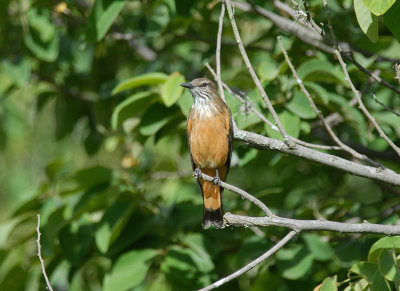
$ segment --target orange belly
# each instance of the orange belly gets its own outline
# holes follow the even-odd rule
[[[229,143],[228,136],[229,132],[223,117],[214,116],[209,118],[196,119],[192,120],[192,125],[189,142],[193,160],[197,167],[206,168],[216,168],[224,165],[229,155]]]

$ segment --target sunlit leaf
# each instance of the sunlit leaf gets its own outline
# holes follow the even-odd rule
[[[378,17],[370,12],[370,11],[364,4],[362,0],[354,0],[354,8],[359,25],[363,31],[366,36],[373,42],[375,43],[378,39]]]
[[[158,84],[163,83],[167,80],[168,75],[158,72],[152,72],[154,73],[149,73],[137,76],[124,81],[119,84],[112,90],[112,94],[114,95],[120,92],[127,90],[136,88],[142,86],[153,86]]]
[[[362,0],[365,5],[371,12],[377,16],[384,14],[396,1],[397,0]]]
[[[178,100],[181,95],[183,91],[183,87],[179,86],[185,81],[184,76],[177,72],[170,74],[166,80],[161,89],[161,98],[163,101],[166,107],[169,107],[173,105]]]

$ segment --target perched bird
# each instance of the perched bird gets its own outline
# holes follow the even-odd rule
[[[233,130],[231,113],[229,108],[219,95],[215,84],[211,81],[205,78],[197,78],[188,83],[181,84],[182,87],[189,88],[194,100],[189,113],[187,121],[187,136],[192,165],[193,169],[202,193],[204,206],[203,215],[203,229],[212,226],[219,228],[223,227],[223,214],[222,199],[223,189],[219,184],[221,180],[225,182],[230,167],[233,139]],[[213,177],[216,184],[199,178],[201,172]]]

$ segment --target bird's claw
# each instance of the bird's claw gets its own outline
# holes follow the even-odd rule
[[[197,179],[201,177],[202,175],[202,173],[199,167],[197,168],[193,171],[193,177],[197,178]]]
[[[219,176],[217,176],[213,178],[212,182],[214,183],[215,187],[217,186],[221,186],[221,178],[220,180]]]

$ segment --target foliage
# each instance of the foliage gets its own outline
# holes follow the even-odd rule
[[[56,290],[190,290],[202,287],[236,270],[266,251],[285,234],[286,230],[271,227],[258,231],[236,228],[206,231],[201,228],[202,200],[191,170],[186,141],[185,120],[192,101],[190,94],[177,85],[198,76],[210,76],[204,66],[204,62],[214,63],[219,11],[220,4],[200,0],[123,1],[119,0],[71,1],[62,2],[5,0],[0,2],[0,156],[0,290],[45,290],[45,282],[41,273],[36,246],[36,214],[41,214],[42,251],[50,281]],[[307,45],[262,17],[236,8],[235,13],[247,52],[288,133],[307,142],[332,144],[291,74],[275,39],[280,34],[300,77],[325,116],[337,112],[344,118],[333,128],[344,141],[395,171],[400,172],[399,160],[357,108],[349,105],[352,96],[339,65],[333,57]],[[368,221],[378,223],[395,223],[398,219],[399,189],[273,151],[260,151],[236,142],[232,167],[227,181],[255,195],[281,216],[302,219],[321,218],[338,221]],[[353,236],[322,232],[301,235],[264,264],[220,288],[224,290],[309,290],[322,283],[321,290],[335,290],[337,283],[349,288],[398,288],[399,237],[383,238],[373,235]],[[357,23],[351,1],[330,0],[328,4],[331,10],[333,25],[339,39],[353,45],[355,60],[396,86],[392,59],[400,59],[399,35],[391,24],[391,11],[400,5],[398,0],[379,18],[372,18],[375,44],[370,42]],[[400,135],[399,118],[372,100],[371,94],[396,111],[400,110],[400,99],[389,89],[373,82],[352,64],[348,69],[368,108],[390,138],[398,144]],[[229,23],[226,18],[222,41],[222,79],[231,86],[246,93],[255,107],[272,120],[252,82],[238,52]],[[282,138],[231,95],[227,93],[227,102],[239,127],[275,138]],[[226,191],[223,202],[226,211],[255,216],[263,214],[251,204]],[[318,23],[327,21],[322,1],[310,1],[310,10]],[[268,10],[278,13],[272,2],[254,1]],[[373,11],[369,3],[363,2],[369,11]],[[348,158],[345,153],[330,152]]]

